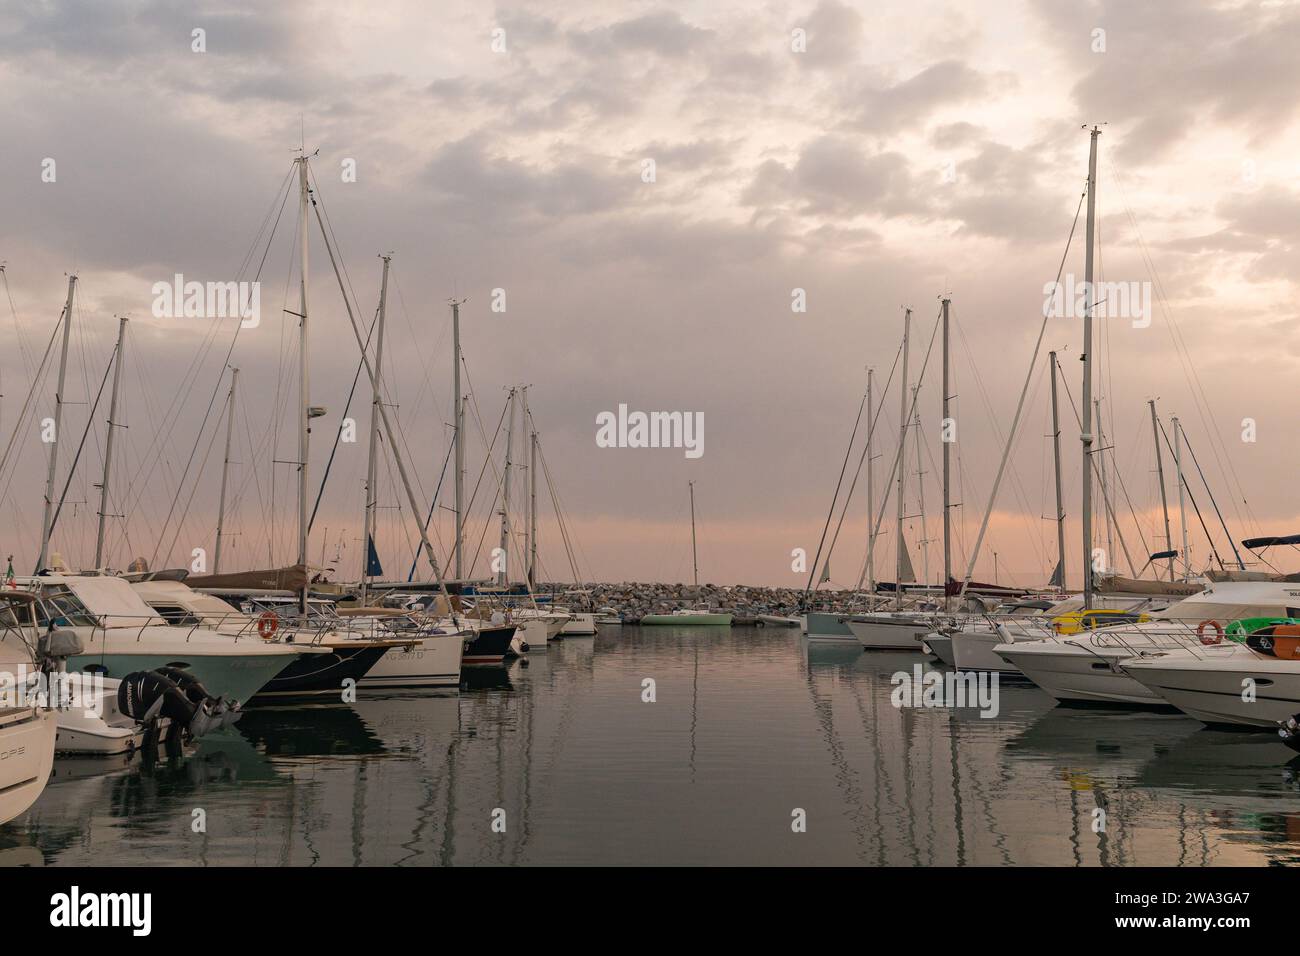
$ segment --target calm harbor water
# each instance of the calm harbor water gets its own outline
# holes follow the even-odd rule
[[[252,709],[238,725],[173,761],[59,759],[50,786],[29,814],[0,829],[0,863],[175,865],[790,864],[831,865],[1259,865],[1300,861],[1300,767],[1271,735],[1216,732],[1178,715],[1059,708],[1033,685],[1002,680],[999,716],[982,719],[975,710],[897,709],[890,704],[891,675],[924,660],[919,656],[806,645],[795,630],[628,628],[563,642],[458,694],[363,697],[358,703]],[[791,832],[794,809],[806,811],[806,833]],[[642,702],[645,678],[655,680],[655,703]],[[1104,833],[1092,829],[1097,807],[1107,812]],[[206,819],[206,833],[192,832],[195,818]]]

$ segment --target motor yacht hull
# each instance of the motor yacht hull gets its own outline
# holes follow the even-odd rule
[[[68,658],[68,671],[94,670],[109,678],[120,679],[133,672],[150,671],[167,665],[189,670],[199,679],[213,696],[222,696],[243,702],[250,700],[275,680],[280,673],[293,666],[303,655],[289,648],[279,653],[258,653],[265,645],[249,644],[255,651],[245,655],[237,653],[221,654],[186,653],[195,647],[177,639],[175,648],[164,652],[87,654]]]
[[[1125,666],[1126,672],[1146,689],[1185,713],[1209,725],[1249,726],[1276,731],[1278,723],[1300,713],[1300,662],[1281,660],[1253,653],[1248,648],[1238,647],[1221,654],[1206,654],[1199,656],[1170,654],[1130,660]],[[1253,681],[1254,700],[1242,698],[1248,681]]]
[[[1020,668],[995,652],[994,648],[1005,642],[1003,636],[992,630],[980,629],[959,631],[951,635],[950,651],[952,658],[951,666],[961,671],[983,671],[1016,674],[1021,674]]]
[[[29,810],[42,793],[49,779],[55,751],[56,719],[53,711],[35,711],[29,708],[0,709],[0,826]]]
[[[1067,702],[1100,703],[1146,706],[1167,705],[1164,700],[1123,671],[1119,663],[1131,654],[1106,653],[1106,649],[1094,652],[1056,641],[1047,640],[997,644],[994,651],[1017,668],[1030,680],[1058,701]]]

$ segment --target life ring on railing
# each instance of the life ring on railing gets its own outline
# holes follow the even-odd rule
[[[1222,642],[1224,635],[1224,630],[1217,620],[1208,619],[1200,622],[1197,627],[1197,635],[1201,644],[1208,646],[1216,645]],[[1207,625],[1212,625],[1215,631],[1214,636],[1207,638],[1204,633]]]
[[[278,630],[279,622],[278,616],[275,612],[267,610],[260,615],[257,620],[257,630],[262,639],[268,641],[272,639]]]

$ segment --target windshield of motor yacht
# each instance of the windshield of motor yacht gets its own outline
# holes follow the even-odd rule
[[[104,576],[75,576],[44,583],[37,579],[41,605],[38,609],[38,621],[43,626],[53,622],[55,626],[77,626],[136,627],[165,624],[164,620],[138,596],[127,582],[119,578]]]
[[[251,616],[256,616],[264,612],[269,611],[283,618],[290,618],[298,616],[298,602],[296,598],[266,597],[255,597],[243,602],[240,607],[244,613]],[[334,625],[342,622],[333,602],[321,599],[309,599],[307,603],[307,620],[314,624],[325,624]]]

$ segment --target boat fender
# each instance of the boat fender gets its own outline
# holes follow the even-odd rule
[[[1197,635],[1201,644],[1208,646],[1216,645],[1222,642],[1224,634],[1224,630],[1221,624],[1216,620],[1208,619],[1200,622],[1197,627]],[[1207,637],[1205,634],[1206,627],[1212,625],[1215,632],[1213,636]]]
[[[257,620],[257,629],[259,634],[263,639],[268,641],[273,638],[278,629],[279,621],[278,616],[275,612],[267,610],[260,615]]]

